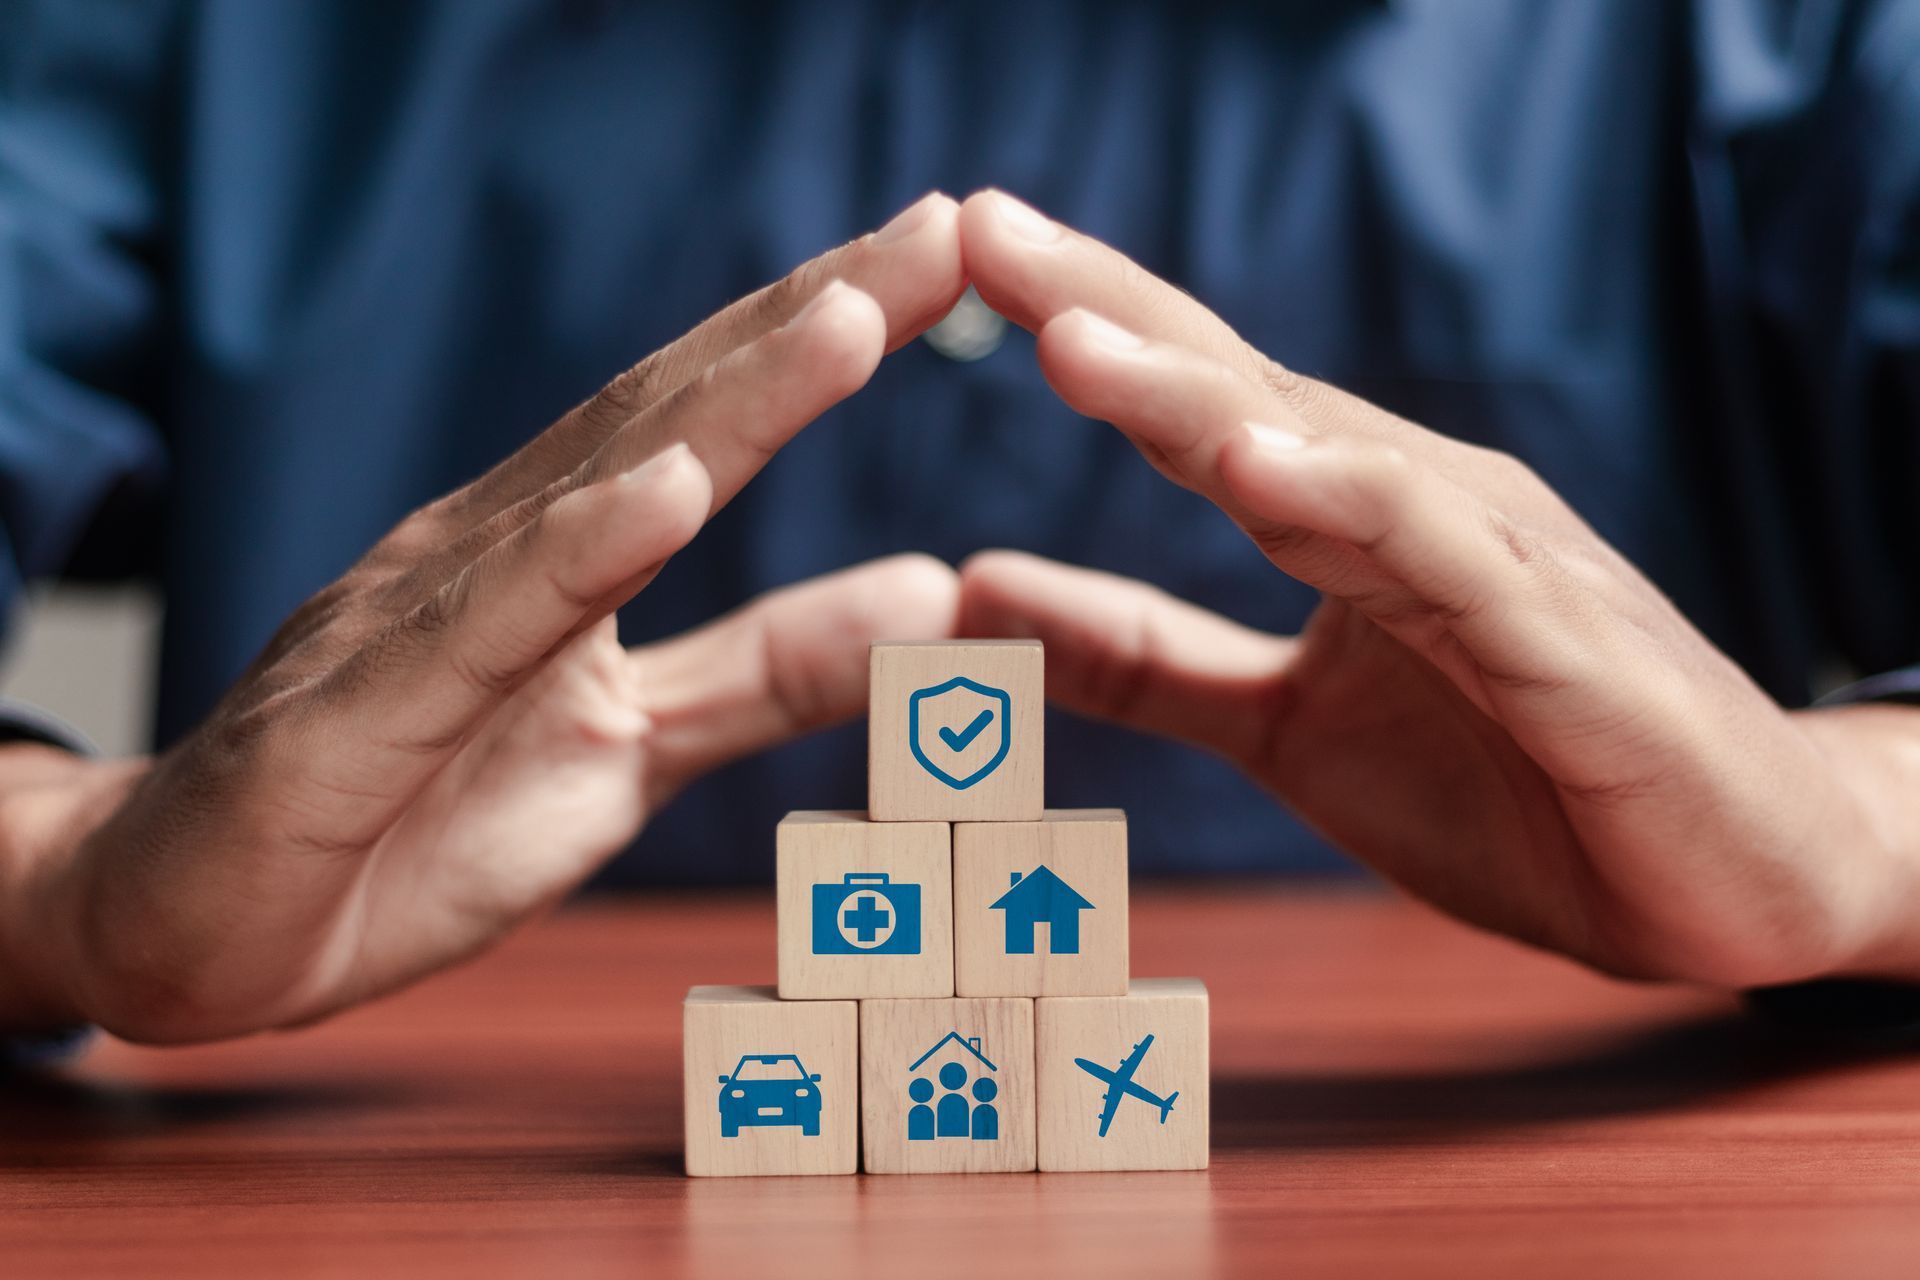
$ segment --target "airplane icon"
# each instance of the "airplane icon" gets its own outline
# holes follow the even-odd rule
[[[1107,1084],[1099,1128],[1099,1137],[1106,1137],[1122,1099],[1129,1094],[1159,1108],[1161,1125],[1165,1124],[1175,1101],[1179,1095],[1177,1090],[1163,1098],[1134,1082],[1133,1077],[1155,1038],[1149,1033],[1141,1042],[1137,1043],[1116,1069],[1109,1069],[1083,1058],[1075,1058],[1075,1065]]]

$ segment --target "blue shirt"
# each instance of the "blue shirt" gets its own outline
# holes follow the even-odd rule
[[[472,477],[637,358],[788,267],[880,221],[926,189],[1003,185],[1181,283],[1271,355],[1443,431],[1522,455],[1775,696],[1800,704],[1822,671],[1882,672],[1920,660],[1920,5],[1465,1],[1265,7],[1219,4],[652,4],[611,0],[103,5],[16,0],[0,11],[0,558],[5,593],[47,574],[153,574],[167,592],[159,734],[167,741],[200,718],[289,610],[335,576],[408,509]],[[768,588],[891,551],[1014,546],[1134,575],[1262,628],[1297,628],[1315,597],[1271,569],[1215,509],[1153,475],[1121,438],[1057,404],[1018,334],[986,360],[959,365],[918,342],[886,363],[868,391],[808,429],[622,617],[630,641],[673,633]],[[1049,802],[1130,807],[1135,865],[1148,871],[1327,867],[1335,857],[1223,764],[1119,730],[1057,716],[1049,726]],[[739,765],[694,787],[615,873],[648,879],[765,877],[780,811],[863,802],[863,739],[847,729]]]

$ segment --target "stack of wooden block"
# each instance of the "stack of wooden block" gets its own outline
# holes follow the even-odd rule
[[[778,987],[694,987],[684,1008],[686,1170],[692,1175],[771,1175],[856,1172],[891,1173],[1205,1168],[1209,1154],[1208,1003],[1204,985],[1193,979],[1130,980],[1126,817],[1122,811],[1043,809],[1043,648],[1031,640],[876,644],[870,653],[869,812],[794,812],[779,824],[777,839]]]

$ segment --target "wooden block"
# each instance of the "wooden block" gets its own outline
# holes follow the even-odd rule
[[[1043,808],[1044,671],[1042,646],[1035,640],[985,640],[960,642],[876,643],[870,650],[869,811],[875,821],[1037,821]]]
[[[1198,979],[1141,979],[1124,996],[1047,998],[1036,1002],[1039,1168],[1046,1171],[1202,1169],[1208,1165],[1210,1128],[1209,1047],[1209,1003],[1206,988]]]
[[[790,813],[777,828],[778,985],[782,999],[902,997],[945,998],[954,994],[950,833],[948,823],[872,823],[856,812],[809,811]]]
[[[857,1006],[854,1002],[780,1002],[771,987],[696,986],[689,991],[683,1007],[683,1055],[686,1170],[691,1176],[729,1176],[855,1173],[858,1153]]]
[[[956,993],[963,996],[1125,995],[1129,978],[1127,835],[1124,811],[1112,810],[1049,810],[1036,822],[955,824],[953,831],[956,973]]]
[[[1022,999],[872,1000],[861,1002],[861,1073],[864,1167],[869,1173],[1016,1172],[1035,1169],[1034,1001]]]

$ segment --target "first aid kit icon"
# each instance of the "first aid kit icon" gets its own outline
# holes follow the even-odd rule
[[[875,954],[916,955],[921,951],[921,885],[891,882],[888,873],[847,873],[840,883],[821,883],[812,885],[812,951],[817,955]]]

